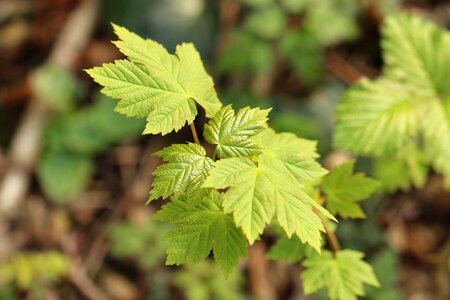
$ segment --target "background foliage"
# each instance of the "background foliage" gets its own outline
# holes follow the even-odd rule
[[[110,21],[160,42],[173,54],[181,42],[193,42],[200,53],[207,72],[216,83],[217,97],[237,111],[247,106],[262,108],[255,112],[265,121],[266,109],[271,108],[268,124],[278,132],[292,132],[303,138],[318,140],[319,161],[332,172],[321,183],[317,182],[304,190],[341,219],[335,231],[342,248],[365,253],[382,288],[364,287],[367,299],[409,299],[420,296],[429,299],[448,299],[448,197],[442,180],[448,177],[447,156],[449,38],[444,29],[450,25],[447,1],[381,1],[235,0],[103,1],[99,10],[97,27],[69,69],[47,60],[61,29],[82,1],[6,0],[0,5],[0,181],[17,165],[11,150],[31,103],[44,103],[51,108],[45,119],[40,151],[33,164],[26,166],[29,185],[19,209],[8,217],[2,214],[0,227],[0,299],[103,299],[232,299],[260,298],[273,299],[306,299],[303,292],[319,289],[321,281],[301,286],[300,273],[314,264],[314,250],[295,236],[290,238],[274,223],[248,251],[247,259],[239,261],[236,271],[225,280],[217,264],[210,257],[200,264],[175,268],[164,265],[168,241],[162,238],[167,232],[175,239],[186,219],[167,226],[151,217],[161,205],[157,200],[144,207],[153,178],[151,174],[161,162],[149,155],[173,143],[194,142],[189,129],[180,129],[178,136],[139,137],[146,126],[148,132],[166,131],[114,112],[115,102],[99,94],[98,89],[81,70],[124,58],[109,41],[115,39],[110,27]],[[196,125],[208,143],[221,144],[217,157],[229,157],[235,150],[215,135],[221,131],[211,122],[204,128],[203,105],[210,117],[216,112],[215,97],[194,89],[199,117]],[[338,294],[340,290],[317,291],[311,297],[323,300]],[[340,188],[349,184],[362,186],[350,194]],[[192,119],[193,104],[187,101],[186,120]],[[342,275],[342,269],[330,269],[331,264],[323,264],[324,270]],[[197,79],[207,85],[212,83],[202,72]],[[237,116],[224,109],[224,117],[232,120]],[[354,106],[361,99],[368,99],[367,106]],[[355,282],[355,294],[361,293],[360,282]],[[386,16],[404,12],[387,22]],[[205,152],[211,156],[214,148],[206,146]],[[375,283],[370,275],[362,281]],[[353,252],[343,252],[352,257],[358,256]],[[349,150],[352,156],[335,148]],[[343,126],[349,119],[354,126]],[[250,152],[255,145],[244,145]],[[373,191],[376,195],[362,202]],[[364,126],[372,122],[378,126]]]

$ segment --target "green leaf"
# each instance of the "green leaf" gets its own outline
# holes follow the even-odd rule
[[[62,253],[55,251],[49,251],[45,252],[19,252],[0,264],[0,277],[5,281],[15,281],[17,286],[21,289],[26,290],[32,289],[34,285],[47,285],[61,279],[68,274],[70,263],[68,258]]]
[[[290,13],[298,14],[299,13],[303,12],[307,7],[309,3],[309,0],[281,0],[280,3],[283,7],[286,10]]]
[[[251,11],[245,20],[244,25],[243,24],[244,29],[262,38],[267,39],[274,39],[280,37],[285,27],[286,23],[286,17],[282,10],[276,5],[269,5],[269,6],[255,10]]]
[[[251,156],[257,153],[260,149],[254,140],[249,138],[255,135],[267,127],[268,114],[270,110],[251,109],[247,107],[240,110],[236,114],[230,105],[219,110],[213,118],[205,125],[204,132],[204,137],[209,143],[217,145],[215,152],[220,158],[225,158],[235,156]]]
[[[432,100],[428,105],[426,113],[426,117],[424,120],[424,147],[428,157],[431,162],[434,169],[443,173],[445,177],[445,182],[446,186],[450,187],[450,130],[450,102],[448,101],[443,103],[437,100]]]
[[[191,143],[187,144],[175,144],[153,154],[162,158],[166,163],[158,167],[153,173],[154,177],[150,194],[149,202],[160,197],[165,198],[178,193],[187,191],[188,188],[199,189],[212,166],[213,162],[210,158],[205,156],[206,154],[205,149],[199,145]]]
[[[262,156],[270,158],[271,163],[280,174],[284,174],[291,180],[301,185],[307,182],[311,182],[323,176],[329,172],[320,166],[321,165],[314,160],[319,156],[316,152],[316,142],[298,137],[294,134],[290,133],[276,133],[271,129],[266,129],[254,138],[258,144],[262,147]]]
[[[382,288],[378,288],[371,286],[367,286],[365,295],[367,299],[374,300],[382,299],[385,300],[402,300],[405,298],[401,291],[398,287],[400,275],[400,271],[398,259],[397,255],[391,250],[384,249],[376,255],[375,258],[370,261],[370,263],[373,267],[376,277],[379,278],[380,284]]]
[[[253,74],[258,74],[266,72],[272,67],[274,60],[270,45],[263,40],[249,33],[241,31],[234,31],[231,35],[230,39],[224,47],[218,59],[217,66],[218,71],[222,73],[235,75],[239,72]]]
[[[242,0],[242,4],[243,3],[253,8],[259,8],[272,5],[274,2],[274,0]]]
[[[212,249],[215,258],[221,266],[223,273],[228,276],[236,266],[240,257],[245,257],[247,244],[244,237],[239,229],[235,225],[231,216],[227,215],[221,209],[221,205],[223,200],[221,194],[215,191],[211,191],[200,203],[189,203],[183,198],[179,198],[164,206],[155,216],[158,220],[176,223],[175,228],[168,233],[167,238],[170,243],[168,250],[167,264],[197,263],[206,258]]]
[[[301,275],[304,288],[305,294],[310,294],[324,287],[327,287],[329,298],[333,300],[356,300],[358,296],[363,296],[364,292],[363,283],[379,287],[379,283],[375,275],[371,266],[362,260],[363,254],[359,252],[351,250],[338,251],[335,256],[330,251],[325,251],[320,255],[316,255],[305,260],[303,264],[305,268]]]
[[[358,11],[357,7],[352,0],[331,0],[327,1],[310,1],[308,11],[305,15],[304,26],[305,29],[315,35],[322,45],[326,46],[331,45],[344,40],[354,39],[358,34],[358,23],[356,23]]]
[[[373,161],[373,176],[382,183],[381,187],[384,191],[391,192],[400,189],[406,192],[412,185],[418,188],[422,188],[425,184],[428,172],[428,168],[429,160],[424,152],[415,143],[403,149],[402,149],[393,155],[378,158]]]
[[[382,30],[382,46],[386,65],[385,72],[389,77],[403,83],[420,95],[426,98],[441,97],[446,97],[450,96],[450,86],[449,82],[450,74],[450,37],[449,33],[430,22],[410,14],[400,13],[387,18]]]
[[[76,196],[84,190],[90,182],[93,170],[93,166],[91,158],[81,155],[68,153],[48,152],[43,155],[39,162],[37,173],[39,181],[44,192],[52,201],[59,202],[64,202]]]
[[[139,135],[144,127],[144,121],[128,118],[114,111],[115,101],[104,95],[98,93],[94,99],[94,104],[85,110],[86,122],[90,123],[93,129],[92,132],[95,138],[102,140],[108,148],[112,144],[121,143]]]
[[[97,67],[87,70],[94,80],[105,88],[101,91],[106,95],[120,100],[116,107],[117,111],[131,117],[147,118],[147,124],[144,133],[158,134],[156,133],[167,134],[173,130],[177,131],[187,123],[192,123],[197,113],[195,103],[200,104],[205,109],[207,117],[211,117],[220,109],[221,104],[217,97],[211,77],[206,73],[198,53],[192,44],[182,44],[177,46],[175,55],[169,54],[163,46],[151,40],[145,40],[121,27],[114,25],[114,29],[120,40],[115,42],[120,51],[126,55],[129,60],[118,60],[111,64],[105,64],[101,67]]]
[[[316,252],[310,247],[306,244],[302,243],[298,237],[292,236],[290,239],[286,237],[282,237],[276,241],[276,242],[272,247],[268,253],[268,258],[275,260],[283,260],[287,261],[291,263],[296,263],[300,261],[304,258],[309,256]]]
[[[318,35],[313,32],[310,32],[306,30],[287,30],[280,41],[280,49],[285,59],[290,66],[301,78],[303,83],[309,87],[312,86],[318,82],[324,70],[324,47],[318,39]]]
[[[370,178],[365,177],[364,173],[359,173],[353,174],[354,161],[351,161],[333,168],[328,176],[324,177],[321,183],[321,188],[326,196],[326,206],[329,211],[334,214],[339,214],[345,218],[364,218],[365,214],[357,203],[369,197],[379,186],[379,182]]]
[[[147,269],[151,269],[159,266],[165,257],[165,252],[168,245],[163,239],[170,227],[170,225],[152,221],[153,220],[147,220],[144,222],[135,222],[131,223],[126,221],[117,222],[113,223],[108,226],[108,235],[111,242],[110,250],[109,251],[113,257],[121,259],[122,258],[129,258],[137,260],[140,267]],[[148,251],[151,247],[152,251]]]
[[[248,299],[244,290],[245,283],[244,280],[243,272],[235,272],[226,278],[220,274],[220,267],[216,264],[208,260],[207,260],[195,265],[188,265],[182,269],[178,269],[171,278],[171,282],[186,295],[183,299],[192,300],[227,300],[231,299],[236,300],[244,300]]]
[[[31,84],[32,82],[33,93],[41,100],[46,102],[55,109],[63,112],[68,111],[74,107],[74,105],[77,89],[79,88],[77,78],[68,70],[51,63],[48,63],[37,69],[33,74]]]
[[[263,231],[265,224],[270,222],[274,212],[274,209],[271,198],[273,198],[270,180],[265,173],[258,169],[254,162],[247,158],[241,157],[234,157],[216,161],[205,182],[203,187],[212,187],[218,189],[222,189],[229,188],[224,197],[223,206],[226,213],[233,212],[235,223],[242,228],[244,232],[251,244],[256,240]]]
[[[99,94],[95,97],[93,105],[59,117],[51,121],[47,127],[44,138],[48,146],[52,151],[76,153],[82,154],[88,156],[105,150],[109,148],[114,144],[128,140],[138,135],[144,126],[143,120],[139,120],[127,118],[113,111],[114,101],[103,95]]]
[[[223,205],[225,212],[233,212],[234,219],[237,225],[241,227],[250,243],[254,242],[264,230],[265,224],[269,223],[274,215],[289,237],[295,233],[302,242],[307,242],[319,252],[320,246],[320,231],[324,230],[323,225],[318,215],[313,212],[313,207],[329,218],[334,218],[330,214],[306,194],[302,189],[301,183],[323,173],[322,169],[309,172],[310,164],[303,164],[306,160],[318,155],[314,152],[315,144],[309,141],[298,138],[291,134],[281,134],[277,135],[270,130],[265,130],[257,140],[260,144],[270,146],[257,157],[251,158],[257,161],[256,163],[250,159],[241,157],[223,159],[216,162],[203,186],[219,189],[229,188],[225,194]],[[272,138],[272,145],[267,145],[270,137]]]
[[[345,93],[337,109],[337,123],[334,140],[337,147],[362,154],[381,155],[392,153],[401,148],[417,136],[419,129],[425,103],[422,99],[408,92],[402,85],[386,79],[371,81],[364,79],[351,87],[349,91]]]

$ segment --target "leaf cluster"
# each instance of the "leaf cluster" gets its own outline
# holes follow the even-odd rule
[[[450,34],[436,25],[417,16],[401,13],[387,17],[382,29],[382,41],[383,57],[385,64],[382,76],[376,80],[362,79],[347,91],[338,106],[335,139],[336,146],[354,153],[378,158],[375,163],[376,174],[382,181],[387,183],[386,189],[407,188],[412,184],[418,187],[423,185],[430,166],[444,175],[447,185],[450,185],[450,119],[449,115],[450,83]],[[395,174],[396,178],[384,178],[390,174]]]
[[[247,253],[247,247],[260,239],[267,225],[277,224],[283,236],[271,252],[271,257],[282,258],[286,256],[292,262],[303,260],[307,269],[305,277],[310,284],[308,291],[312,292],[327,284],[331,296],[348,296],[350,300],[361,294],[363,283],[378,285],[369,265],[362,260],[362,254],[349,250],[338,251],[335,255],[323,250],[322,232],[336,219],[322,204],[322,196],[327,198],[326,206],[331,211],[344,217],[364,217],[363,213],[357,203],[366,198],[376,189],[377,183],[361,174],[353,174],[353,162],[333,169],[330,173],[317,162],[316,142],[301,138],[291,133],[277,133],[266,125],[270,109],[244,107],[236,112],[231,106],[223,107],[216,94],[212,80],[207,74],[193,45],[183,44],[178,46],[175,55],[169,54],[162,46],[151,40],[146,40],[114,24],[115,31],[120,40],[114,43],[128,58],[86,71],[103,87],[103,93],[119,100],[115,110],[125,115],[147,119],[147,124],[143,134],[167,133],[178,130],[187,123],[195,133],[194,119],[197,114],[197,104],[203,108],[209,121],[204,125],[203,140],[215,149],[210,156],[200,143],[173,144],[155,153],[164,162],[155,169],[149,202],[159,199],[170,199],[155,215],[153,219],[174,224],[165,237],[169,244],[166,264],[198,263],[212,255],[225,275],[229,275]],[[337,285],[327,277],[331,273],[342,277]],[[346,261],[352,266],[351,270],[345,267]],[[314,280],[317,275],[322,281]]]

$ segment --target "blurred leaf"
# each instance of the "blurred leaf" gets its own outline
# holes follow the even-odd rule
[[[370,2],[377,6],[380,11],[384,16],[397,12],[402,0],[368,0],[368,2]]]
[[[375,158],[373,162],[373,169],[374,177],[381,182],[383,191],[388,192],[392,192],[398,189],[406,191],[412,186],[419,188],[424,187],[428,173],[428,159],[424,153],[414,145],[410,145],[392,155]]]
[[[113,110],[116,104],[117,103],[110,98],[99,93],[94,100],[94,105],[90,107],[91,112],[89,116],[92,125],[95,129],[96,134],[98,138],[110,144],[118,143],[131,138],[138,136],[144,127],[144,121],[125,117]]]
[[[290,13],[295,13],[297,14],[305,10],[310,0],[280,0],[281,5]]]
[[[252,74],[263,73],[269,70],[273,63],[273,59],[272,50],[270,44],[250,34],[240,31],[235,31],[227,45],[223,49],[217,63],[217,69],[223,73],[239,73],[239,72]]]
[[[402,13],[387,17],[382,29],[382,37],[383,59],[385,62],[384,73],[390,79],[403,84],[405,89],[407,88],[414,92],[414,96],[424,98],[428,100],[432,98],[447,99],[450,95],[449,72],[450,74],[450,36],[447,30],[432,22],[412,14]],[[442,142],[441,135],[437,138]],[[447,161],[449,156],[445,156]]]
[[[231,299],[236,300],[247,299],[248,297],[242,292],[241,288],[243,279],[241,274],[238,272],[234,272],[226,279],[223,277],[217,264],[212,263],[208,261],[203,261],[198,264],[185,267],[187,268],[174,274],[174,284],[178,287],[183,290],[188,300],[207,300],[211,299],[222,300],[227,300]]]
[[[311,1],[309,6],[304,25],[306,30],[315,35],[322,45],[331,45],[341,41],[355,38],[358,34],[358,29],[356,21],[356,15],[359,5],[352,0],[329,0],[327,1]]]
[[[381,252],[377,254],[375,258],[371,262],[371,264],[377,277],[380,281],[381,288],[375,288],[370,286],[366,286],[365,290],[367,299],[372,300],[377,300],[381,299],[386,300],[400,300],[404,299],[404,295],[403,295],[399,286],[398,286],[400,274],[398,263],[398,258],[396,254],[390,250],[386,249]]]
[[[89,183],[93,172],[93,164],[91,158],[82,155],[70,153],[50,152],[46,152],[40,160],[37,171],[37,175],[42,188],[44,192],[52,201],[59,202],[67,201],[77,195],[85,189]]]
[[[269,121],[271,128],[278,132],[291,132],[297,135],[297,136],[301,136],[307,139],[312,139],[316,140],[321,136],[320,129],[319,122],[316,117],[303,114],[299,112],[284,111],[282,112],[274,112]]]
[[[323,59],[324,51],[323,47],[317,39],[317,34],[315,33],[304,30],[294,31],[290,30],[285,33],[280,44],[282,53],[286,60],[297,74],[299,75],[305,85],[309,87],[314,85],[318,82],[323,71],[324,63]]]
[[[34,253],[20,252],[11,257],[8,261],[0,264],[0,278],[8,282],[15,282],[19,288],[26,290],[31,289],[34,285],[41,286],[50,284],[58,280],[68,272],[69,264],[68,260],[62,253],[55,251],[48,251],[50,252]]]
[[[305,268],[301,275],[303,283],[305,294],[310,294],[324,287],[328,289],[328,295],[330,299],[335,299],[356,300],[358,296],[364,295],[364,290],[363,285],[366,284],[379,287],[379,283],[375,275],[371,266],[363,260],[363,254],[357,251],[349,250],[340,250],[335,255],[329,251],[323,251],[321,255],[317,254],[314,256],[305,260],[303,264]]]
[[[16,293],[16,291],[14,285],[10,283],[8,284],[3,285],[3,284],[4,283],[0,284],[0,299],[5,300],[19,300],[19,298]]]
[[[39,99],[46,102],[55,109],[59,111],[68,111],[74,107],[76,93],[79,86],[77,79],[70,71],[50,63],[42,66],[33,74],[32,81],[33,92]]]
[[[276,5],[270,5],[272,6],[265,7],[261,9],[251,11],[245,20],[243,27],[245,30],[265,39],[274,39],[280,37],[285,27],[287,21],[285,15],[281,9]]]
[[[139,225],[134,225],[127,222],[119,222],[111,224],[108,229],[108,234],[111,241],[111,246],[110,251],[112,256],[118,258],[132,258],[137,260],[142,269],[153,269],[164,261],[165,253],[167,246],[167,242],[162,239],[168,231],[169,227],[167,224],[163,224],[149,220]]]
[[[85,155],[90,155],[102,151],[107,145],[102,141],[104,140],[98,138],[95,132],[95,128],[92,123],[91,114],[85,110],[81,110],[70,114],[57,117],[49,122],[44,133],[44,137],[47,148],[52,151],[75,153]]]
[[[383,233],[376,225],[373,221],[369,219],[363,220],[357,220],[341,221],[337,227],[336,234],[343,247],[346,248],[356,249],[362,252],[367,252],[381,245],[384,245],[384,240]]]
[[[268,254],[268,259],[279,260],[283,260],[287,261],[291,263],[296,263],[301,261],[302,259],[311,255],[315,252],[313,248],[307,244],[302,243],[298,237],[292,236],[290,239],[285,236],[281,236],[271,248]]]
[[[379,185],[379,182],[367,177],[362,173],[353,174],[354,161],[351,161],[333,168],[327,176],[322,179],[321,188],[326,197],[326,207],[331,213],[340,215],[345,218],[363,218],[366,216],[358,203],[359,202],[369,197],[376,189]]]
[[[276,0],[241,0],[241,2],[251,7],[256,8],[263,7],[269,5],[274,4]]]
[[[138,120],[125,117],[114,111],[115,102],[111,99],[105,96],[97,96],[92,106],[81,109],[73,113],[61,116],[50,122],[47,129],[45,139],[49,148],[53,150],[72,152],[88,155],[95,154],[108,148],[113,144],[132,138],[139,135],[144,126],[143,120]]]
[[[342,149],[349,150],[355,153],[376,156],[389,155],[403,148],[417,136],[422,127],[420,121],[423,117],[423,111],[428,103],[410,92],[397,82],[383,78],[373,81],[363,78],[351,87],[344,95],[337,109],[337,123],[334,138],[336,146]]]

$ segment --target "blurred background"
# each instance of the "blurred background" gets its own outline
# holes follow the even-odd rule
[[[160,200],[144,207],[152,180],[152,172],[160,162],[152,153],[172,143],[193,141],[189,128],[168,136],[141,136],[144,121],[126,118],[112,111],[116,102],[99,94],[99,87],[82,70],[123,57],[110,41],[115,39],[110,23],[116,23],[165,45],[171,53],[179,42],[190,41],[199,49],[208,71],[214,78],[220,99],[236,108],[248,106],[273,107],[269,124],[278,131],[294,132],[302,137],[318,140],[322,163],[329,167],[349,159],[349,155],[333,148],[332,139],[335,106],[344,90],[361,77],[377,78],[381,70],[380,27],[384,16],[401,9],[425,16],[448,29],[450,25],[450,1],[442,0],[129,0],[0,0],[0,300],[29,299],[189,299],[325,299],[325,293],[304,297],[299,276],[301,268],[298,264],[271,261],[267,255],[276,237],[270,230],[249,251],[249,257],[230,278],[225,279],[216,265],[209,260],[194,266],[169,267],[164,265],[166,244],[163,238],[168,226],[151,220],[152,213],[161,205]],[[450,193],[444,190],[441,176],[431,173],[422,189],[409,188],[408,183],[390,184],[400,176],[390,169],[378,168],[368,159],[359,159],[357,168],[382,181],[385,188],[364,204],[368,219],[340,221],[337,233],[343,247],[361,250],[366,254],[382,284],[383,289],[367,289],[367,299],[398,300],[450,299],[450,248],[449,231]]]

